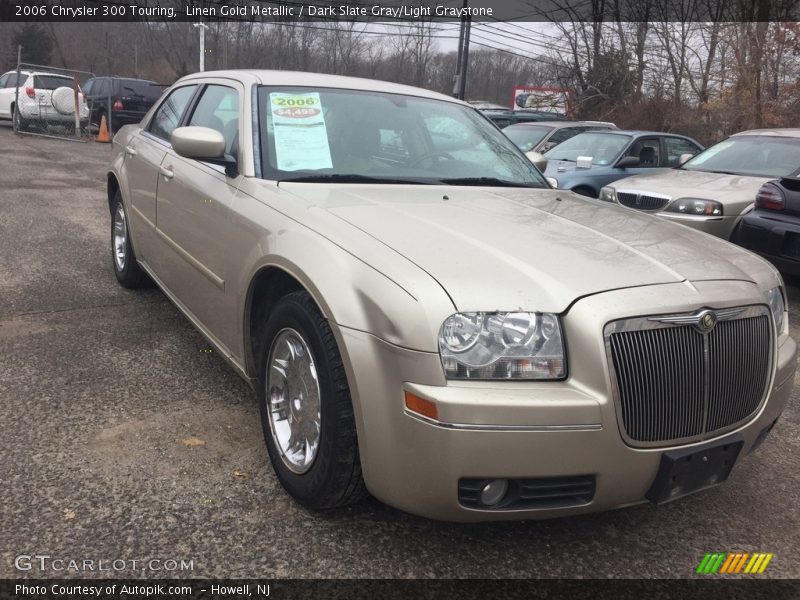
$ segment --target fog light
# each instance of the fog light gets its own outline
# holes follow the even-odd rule
[[[495,506],[504,498],[508,490],[508,484],[507,480],[501,479],[493,480],[486,484],[481,491],[480,500],[483,505],[488,506]]]

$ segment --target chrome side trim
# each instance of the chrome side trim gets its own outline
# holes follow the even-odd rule
[[[448,423],[437,420],[414,413],[408,410],[404,410],[404,414],[409,417],[429,425],[445,429],[472,431],[505,431],[528,432],[584,431],[589,431],[602,430],[602,424],[568,425],[512,425]]]
[[[210,281],[215,287],[224,292],[224,280],[219,277],[201,263],[182,247],[160,229],[156,228],[155,230],[159,238],[167,244],[171,248],[182,258]]]

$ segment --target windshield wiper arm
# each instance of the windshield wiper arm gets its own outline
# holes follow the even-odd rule
[[[286,183],[356,183],[397,184],[417,184],[430,185],[434,183],[430,181],[411,179],[376,177],[353,174],[316,174],[285,178],[278,180],[277,184]]]
[[[530,188],[543,188],[543,186],[533,183],[517,182],[509,181],[491,177],[473,177],[471,178],[452,178],[442,179],[441,183],[451,185],[499,187]]]

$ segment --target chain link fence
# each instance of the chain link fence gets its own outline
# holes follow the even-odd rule
[[[93,102],[87,100],[81,87],[95,75],[91,72],[18,62],[16,73],[16,85],[6,83],[10,87],[15,87],[11,108],[14,132],[22,134],[37,135],[85,142],[90,140],[97,131],[93,124],[92,114],[99,112]]]

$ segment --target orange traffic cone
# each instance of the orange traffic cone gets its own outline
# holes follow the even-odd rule
[[[106,121],[105,115],[102,115],[98,134],[95,140],[96,142],[105,143],[111,143],[111,138],[108,129]]]

